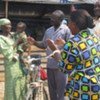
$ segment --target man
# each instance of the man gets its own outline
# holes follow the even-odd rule
[[[43,40],[40,42],[38,42],[31,38],[28,38],[29,42],[31,42],[36,46],[43,49],[46,49],[47,56],[51,54],[52,52],[50,48],[49,48],[47,44],[47,40],[50,39],[54,42],[59,38],[61,38],[65,40],[65,39],[68,40],[71,34],[71,33],[68,27],[66,26],[68,25],[62,24],[62,20],[64,19],[64,14],[61,10],[57,10],[53,12],[51,16],[51,22],[52,26],[46,30]],[[58,70],[58,61],[54,59],[56,58],[48,58],[47,64],[47,68],[48,82],[50,96],[51,100],[64,100],[64,91],[66,83],[66,78],[64,74]],[[60,49],[63,47],[59,46],[57,47]]]
[[[95,18],[94,22],[95,26],[94,28],[95,34],[99,36],[100,38],[100,1],[99,0],[95,3],[94,10]]]

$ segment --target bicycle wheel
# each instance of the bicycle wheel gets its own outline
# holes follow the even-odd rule
[[[28,88],[27,95],[26,93],[25,100],[33,100],[33,89],[32,88]]]
[[[48,94],[46,89],[44,87],[43,89],[43,94],[44,100],[49,100],[49,94]]]
[[[33,100],[49,100],[49,97],[47,92],[45,88],[44,87],[42,92],[40,89],[41,88],[36,88],[35,90],[34,88],[33,95]],[[40,93],[41,92],[43,93]]]

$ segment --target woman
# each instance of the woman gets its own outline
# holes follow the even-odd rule
[[[25,100],[25,99],[24,96],[25,98],[26,86],[26,77],[22,70],[20,66],[20,63],[18,58],[18,54],[16,54],[16,49],[12,48],[14,47],[14,42],[12,38],[11,37],[11,23],[8,19],[2,18],[4,19],[0,19],[0,24],[2,31],[2,35],[0,35],[0,53],[3,54],[4,58],[5,74],[5,91],[4,100]]]
[[[99,100],[100,98],[100,42],[97,37],[88,30],[88,28],[92,28],[94,27],[93,23],[93,19],[91,17],[88,13],[87,11],[83,10],[79,10],[72,12],[71,16],[70,29],[73,30],[73,28],[76,28],[75,35],[67,41],[64,45],[63,51],[61,53],[61,59],[58,59],[58,55],[58,52],[55,52],[54,57],[57,58],[57,60],[60,60],[59,65],[60,70],[65,73],[69,75],[68,84],[67,82],[66,91],[66,95],[68,95],[70,99],[71,100]],[[55,50],[57,50],[57,48],[54,43],[50,40],[48,40],[48,44],[50,48],[54,51]],[[64,43],[64,42],[65,41],[61,42]]]

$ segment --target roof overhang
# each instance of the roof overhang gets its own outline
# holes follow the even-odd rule
[[[97,1],[95,0],[71,0],[66,3],[61,3],[60,0],[2,0],[2,1],[15,2],[21,2],[32,3],[36,3],[49,4],[93,4]]]

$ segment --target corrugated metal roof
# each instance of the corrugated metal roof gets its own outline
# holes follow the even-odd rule
[[[7,1],[20,2],[24,2],[37,3],[45,3],[43,2],[47,3],[51,3],[49,2],[55,3],[59,3],[60,0],[1,0],[3,1]]]
[[[70,4],[70,3],[89,3],[89,4],[94,4],[96,2],[96,0],[67,0],[65,1],[65,0],[2,0],[2,1],[9,1],[9,2],[27,2],[27,3],[47,3],[47,4]],[[67,2],[68,1],[68,2]]]

